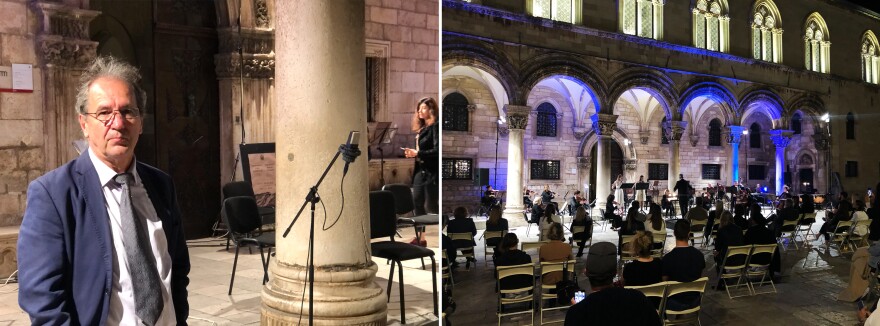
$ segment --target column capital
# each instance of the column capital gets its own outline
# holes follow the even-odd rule
[[[611,136],[613,133],[613,131],[616,127],[616,121],[619,115],[602,114],[598,113],[591,116],[591,118],[593,131],[595,132],[597,136]]]
[[[741,138],[746,127],[731,125],[726,127],[727,129],[727,140],[729,144],[736,144],[740,143]]]
[[[524,130],[527,126],[529,115],[531,111],[531,107],[527,106],[515,105],[508,104],[504,106],[504,111],[506,111],[507,119],[509,125],[509,129],[516,130]]]
[[[651,135],[651,131],[649,130],[640,130],[639,133],[640,142],[642,145],[646,145],[647,144],[649,140]]]
[[[83,69],[97,56],[97,42],[92,41],[89,36],[89,23],[102,12],[87,10],[60,3],[44,1],[36,1],[32,4],[38,17],[37,44],[37,53],[44,66],[51,67]]]
[[[667,121],[663,123],[664,132],[666,133],[667,138],[670,142],[674,141],[676,142],[680,141],[685,129],[687,126],[687,121]]]
[[[793,135],[793,130],[774,129],[769,131],[771,140],[777,148],[783,148],[787,147],[791,140],[791,136]]]
[[[587,170],[591,168],[591,157],[589,156],[581,156],[577,157],[577,164],[578,168],[583,169],[587,169]]]
[[[827,134],[823,133],[820,132],[812,135],[815,146],[817,150],[821,151],[825,151],[829,149],[830,147],[830,138]]]

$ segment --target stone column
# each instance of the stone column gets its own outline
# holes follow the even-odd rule
[[[666,121],[663,125],[670,147],[670,154],[668,172],[668,186],[671,191],[678,179],[678,175],[680,174],[680,159],[679,150],[681,137],[688,123],[684,121]]]
[[[523,135],[526,128],[531,110],[530,106],[505,105],[506,117],[509,125],[508,144],[507,171],[507,189],[505,210],[503,214],[506,219],[515,221],[521,219],[524,207],[523,202],[523,172],[524,152]]]
[[[821,180],[825,188],[824,193],[828,193],[830,189],[830,150],[830,135],[821,129],[820,129],[812,136],[818,153],[816,160],[816,170],[814,174],[814,182],[813,189],[820,189],[817,181]],[[820,166],[822,170],[821,176],[815,176],[820,174]]]
[[[589,187],[590,181],[590,172],[591,164],[589,156],[577,156],[578,178],[578,190],[582,191],[585,198],[589,199],[589,195],[595,190]]]
[[[286,109],[276,111],[276,169],[278,225],[280,231],[290,223],[311,187],[319,178],[340,144],[345,143],[350,130],[361,131],[360,148],[366,149],[366,113],[363,109],[365,103],[364,26],[364,0],[346,1],[277,1],[276,57],[282,63],[276,67],[276,84],[285,91],[276,93],[277,105]],[[314,324],[319,325],[385,325],[387,321],[386,293],[374,281],[377,268],[370,255],[369,234],[368,170],[366,156],[362,155],[351,165],[342,190],[345,194],[344,207],[339,221],[331,228],[323,231],[320,220],[316,221],[314,257]],[[288,325],[308,323],[309,302],[307,273],[309,230],[309,211],[307,207],[287,238],[277,233],[277,258],[272,260],[270,281],[262,288],[261,325]],[[336,215],[343,202],[340,191],[343,163],[340,159],[324,180],[319,192],[329,215]],[[305,104],[313,109],[302,109]]]
[[[616,125],[617,115],[601,114],[595,114],[591,117],[592,123],[592,127],[598,138],[597,145],[597,177],[595,189],[597,201],[597,207],[604,207],[608,196],[611,192],[611,184],[610,147],[612,140],[612,135]]]
[[[790,142],[793,131],[777,129],[770,131],[770,139],[774,144],[776,149],[775,154],[775,166],[776,194],[778,195],[782,193],[784,183],[785,159],[785,149]]]
[[[727,127],[728,131],[727,140],[731,148],[731,151],[729,159],[730,175],[732,179],[730,183],[727,183],[732,185],[735,181],[739,180],[739,156],[738,158],[740,140],[741,140],[742,133],[745,128],[741,126],[736,126],[732,125]]]

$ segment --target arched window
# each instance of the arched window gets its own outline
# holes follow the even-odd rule
[[[539,17],[575,24],[581,24],[582,0],[526,0],[527,10],[532,16]]]
[[[846,139],[855,139],[855,129],[854,131],[855,125],[854,116],[851,112],[847,114],[846,121]]]
[[[748,138],[749,137],[750,148],[761,148],[761,127],[757,123],[753,123],[750,127]]]
[[[694,43],[696,47],[715,51],[728,52],[729,28],[729,20],[726,0],[698,0],[694,9],[693,8]]]
[[[880,48],[878,48],[878,40],[872,31],[868,30],[864,34],[862,38],[861,57],[861,65],[862,77],[865,82],[876,84],[880,83],[880,56]]]
[[[805,65],[806,69],[817,72],[826,73],[830,73],[830,36],[827,26],[819,13],[813,13],[808,18],[805,25],[805,32],[804,36],[805,48]]]
[[[444,97],[442,105],[442,126],[443,130],[458,131],[469,131],[469,112],[468,108],[469,104],[468,100],[461,93],[454,92]]]
[[[720,120],[716,118],[711,120],[709,124],[709,146],[721,146],[721,124]]]
[[[619,0],[618,4],[619,12],[620,31],[626,34],[655,39],[662,39],[663,31],[663,7],[666,0]]]
[[[665,126],[667,119],[665,116],[660,123],[661,135],[661,144],[669,144],[669,142],[666,131]]]
[[[802,118],[800,113],[797,113],[792,117],[791,122],[791,129],[793,130],[793,134],[801,134],[802,132]]]
[[[782,27],[780,14],[776,6],[772,0],[758,0],[753,8],[751,25],[752,33],[752,38],[753,58],[776,63],[782,62]]]
[[[552,104],[545,102],[538,106],[537,110],[537,119],[536,136],[557,137],[557,110]]]

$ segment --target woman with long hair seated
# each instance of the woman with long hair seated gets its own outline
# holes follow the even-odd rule
[[[571,252],[571,246],[563,241],[564,235],[562,225],[558,223],[552,223],[549,228],[548,237],[550,241],[539,248],[539,258],[541,262],[560,262],[573,259]],[[562,272],[553,272],[545,275],[541,282],[545,285],[553,285],[562,280]]]
[[[496,205],[491,208],[489,212],[489,216],[486,225],[486,231],[501,231],[505,233],[509,231],[508,221],[502,217],[502,211],[500,207]],[[501,239],[502,238],[490,238],[492,239],[487,239],[485,245],[493,247],[497,246]]]
[[[582,257],[585,244],[590,240],[592,233],[593,222],[584,206],[582,206],[577,208],[574,218],[571,225],[572,229],[577,226],[581,226],[585,227],[583,232],[580,232],[572,234],[572,240],[577,242],[579,248],[576,257]]]
[[[638,221],[637,216],[639,212],[636,207],[630,207],[627,214],[627,218],[622,227],[618,231],[619,235],[618,250],[618,254],[622,254],[622,250],[628,250],[628,248],[623,248],[622,241],[622,236],[627,235],[635,235],[637,231],[645,231],[645,226],[643,222]]]
[[[624,265],[624,267],[621,279],[621,283],[626,286],[638,286],[654,284],[662,281],[662,268],[661,259],[652,257],[653,239],[653,234],[649,231],[637,231],[633,239],[631,251],[638,257],[636,259]]]
[[[494,260],[495,266],[511,266],[531,263],[531,257],[526,253],[518,249],[519,240],[515,233],[508,233],[501,241],[494,251]],[[527,287],[533,283],[533,276],[527,275],[515,275],[501,280],[500,289],[514,289]]]
[[[653,248],[656,249],[660,249],[664,246],[667,231],[666,228],[666,223],[662,216],[662,211],[660,206],[655,203],[651,203],[650,206],[646,225],[645,226],[646,231],[650,231],[653,235],[662,235],[664,242],[662,243],[654,243]]]
[[[539,222],[539,226],[541,231],[539,238],[540,241],[546,241],[550,231],[549,230],[552,224],[560,221],[558,217],[555,215],[557,210],[556,204],[551,202],[547,204],[547,207],[545,208],[544,213]]]

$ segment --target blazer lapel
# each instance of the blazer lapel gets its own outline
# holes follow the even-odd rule
[[[105,201],[101,184],[95,168],[89,156],[88,151],[84,151],[75,161],[76,185],[86,206],[87,216],[81,216],[82,220],[77,222],[83,223],[83,226],[92,224],[99,243],[104,247],[103,254],[107,272],[112,274],[111,256],[112,246],[112,242],[110,230],[109,216],[105,205]],[[110,282],[109,277],[107,282]]]

